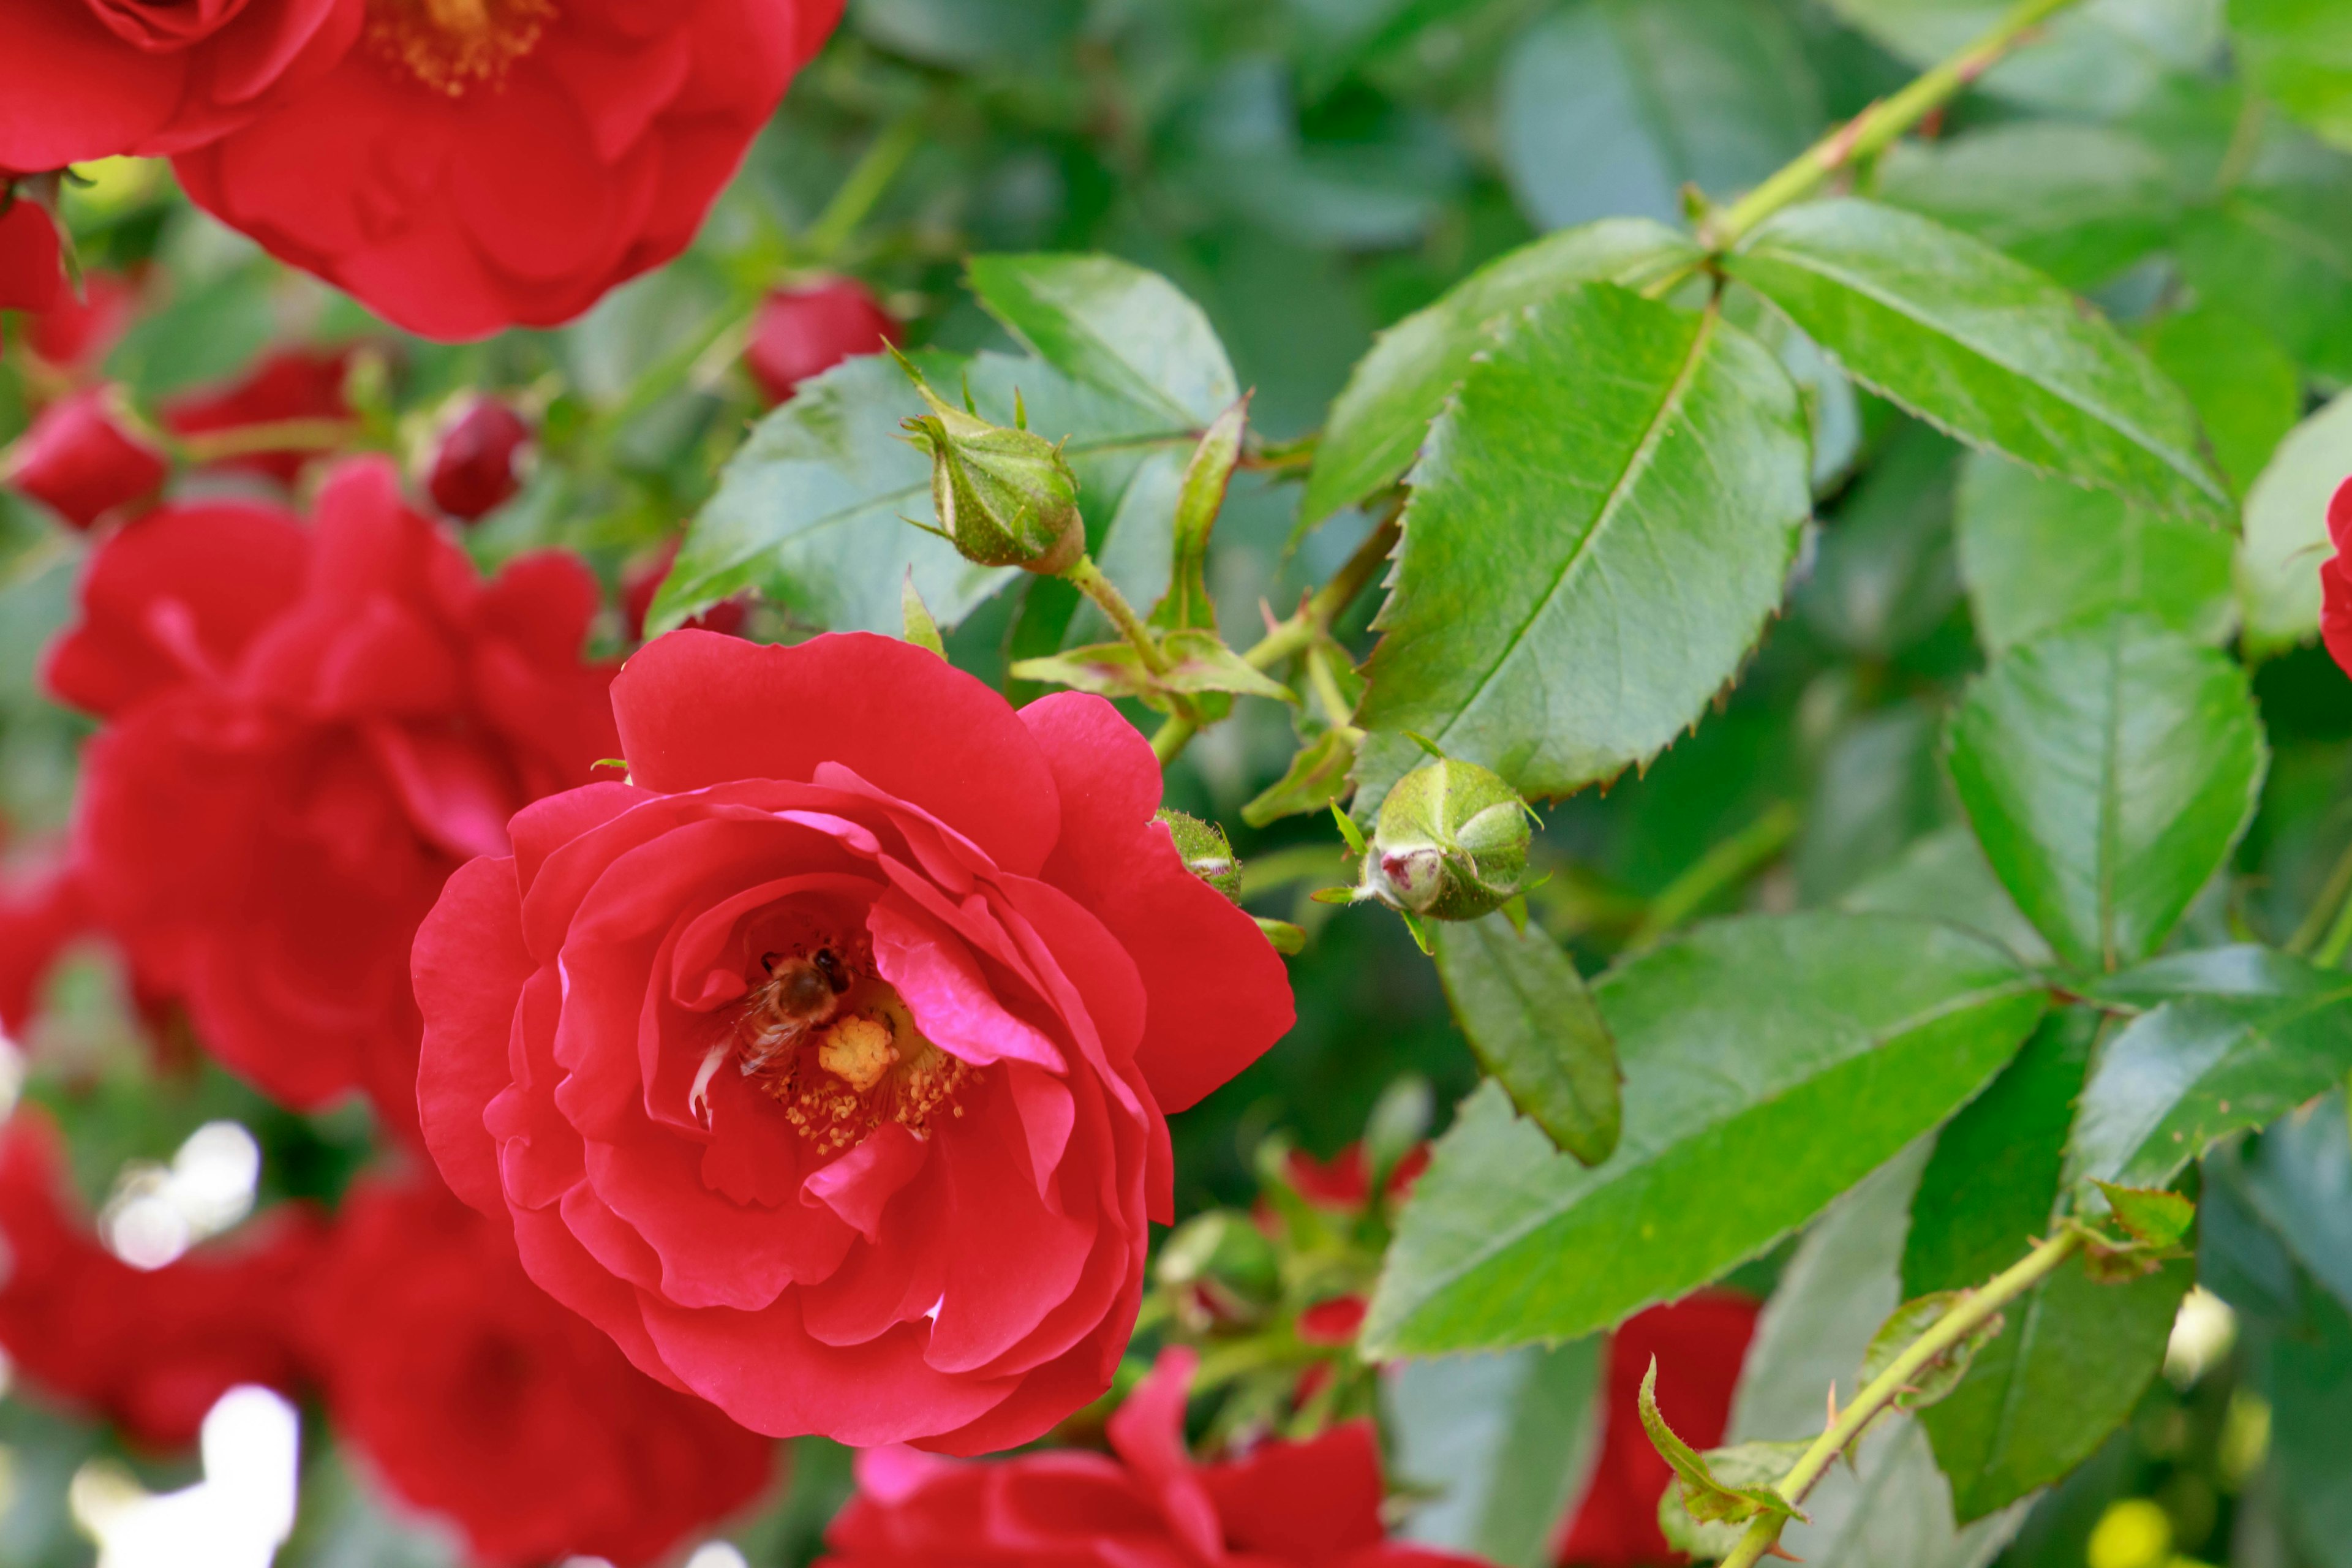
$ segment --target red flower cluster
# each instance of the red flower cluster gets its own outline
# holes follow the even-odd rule
[[[238,1384],[259,1384],[293,1394],[301,1385],[299,1291],[324,1247],[324,1226],[305,1208],[284,1206],[227,1243],[148,1272],[134,1268],[100,1247],[74,1209],[57,1131],[40,1111],[20,1108],[0,1133],[0,1237],[9,1264],[0,1283],[0,1344],[24,1376],[46,1394],[109,1417],[136,1442],[156,1448],[177,1448],[194,1441],[204,1416],[222,1394]]]
[[[585,1553],[628,1566],[658,1560],[688,1531],[743,1507],[768,1485],[774,1447],[702,1402],[663,1387],[635,1371],[602,1333],[552,1300],[521,1273],[508,1235],[431,1184],[362,1184],[345,1199],[330,1259],[310,1299],[311,1335],[331,1419],[393,1491],[418,1509],[453,1518],[466,1530],[473,1561],[491,1568],[524,1568]]]
[[[2323,592],[2322,633],[2326,647],[2341,668],[2352,675],[2352,480],[2348,480],[2335,493],[2328,514],[2328,527],[2335,552],[2320,565]]]
[[[244,504],[166,509],[128,525],[99,548],[82,584],[83,618],[52,650],[47,675],[57,696],[107,721],[87,749],[74,846],[92,906],[141,973],[184,1000],[205,1047],[277,1099],[304,1108],[362,1086],[394,1127],[413,1126],[417,1019],[406,975],[412,935],[450,873],[469,856],[506,852],[506,819],[529,801],[587,778],[594,762],[617,749],[605,698],[610,671],[583,663],[581,649],[597,599],[593,579],[568,556],[528,556],[486,584],[453,544],[400,503],[390,465],[373,459],[345,465],[325,485],[312,530],[289,514]]]
[[[1190,1351],[1170,1350],[1111,1418],[1108,1432],[1117,1458],[1068,1450],[1037,1452],[998,1463],[963,1464],[894,1447],[859,1457],[859,1492],[829,1529],[820,1568],[1446,1568],[1474,1562],[1450,1553],[1384,1542],[1380,1512],[1383,1492],[1375,1436],[1369,1422],[1348,1423],[1306,1443],[1267,1442],[1236,1461],[1199,1467],[1185,1449],[1182,1415],[1195,1358]]]
[[[1251,920],[1186,870],[1155,810],[1161,779],[1149,747],[1107,701],[1061,694],[1015,713],[995,691],[911,644],[853,634],[779,648],[686,630],[634,656],[612,690],[631,777],[541,801],[514,819],[514,854],[460,870],[417,938],[415,978],[426,1027],[419,1092],[427,1142],[457,1194],[511,1225],[531,1278],[607,1331],[645,1372],[708,1398],[755,1430],[977,1452],[1030,1440],[1108,1387],[1139,1308],[1150,1216],[1167,1217],[1171,1174],[1163,1111],[1187,1107],[1261,1054],[1293,1021],[1286,972]]]

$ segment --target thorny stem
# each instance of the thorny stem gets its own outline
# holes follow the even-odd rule
[[[1800,1503],[1834,1461],[1916,1381],[1921,1372],[2046,1278],[2083,1247],[2084,1232],[2070,1224],[1981,1289],[1969,1292],[1898,1356],[1811,1446],[1777,1484],[1777,1490],[1792,1505]],[[1752,1522],[1721,1568],[1752,1568],[1776,1547],[1786,1521],[1779,1515],[1764,1514]]]
[[[1299,611],[1275,626],[1241,658],[1253,668],[1264,672],[1313,646],[1379,573],[1402,536],[1401,508],[1384,518],[1328,583],[1310,595]],[[1179,755],[1199,729],[1195,721],[1181,714],[1167,720],[1152,738],[1152,747],[1163,768]]]
[[[1169,666],[1164,649],[1116,584],[1103,574],[1090,554],[1082,553],[1076,562],[1061,574],[1095,603],[1138,653],[1146,669],[1154,675],[1166,675]]]
[[[2051,17],[2079,0],[2021,0],[2000,21],[1967,47],[1891,97],[1873,104],[1702,226],[1701,240],[1712,250],[1728,249],[1770,216],[1809,195],[1835,174],[1880,153],[1974,81]]]

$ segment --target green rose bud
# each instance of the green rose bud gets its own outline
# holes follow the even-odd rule
[[[1084,524],[1076,503],[1077,481],[1057,445],[1021,426],[1001,427],[941,400],[902,355],[901,361],[931,412],[902,422],[910,442],[930,453],[933,464],[932,489],[940,531],[967,560],[987,566],[1017,565],[1047,576],[1061,573],[1077,560],[1085,546]]]
[[[1523,889],[1533,816],[1520,796],[1495,773],[1472,763],[1443,758],[1424,764],[1399,782],[1383,801],[1362,867],[1360,897],[1376,899],[1412,916],[1452,921],[1476,920],[1497,909]]]
[[[1158,819],[1168,826],[1177,849],[1188,870],[1236,903],[1242,894],[1242,868],[1222,827],[1167,807],[1156,813]]]

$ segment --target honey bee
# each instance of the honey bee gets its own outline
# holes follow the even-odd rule
[[[739,1072],[749,1078],[789,1063],[791,1054],[810,1030],[821,1028],[833,1020],[852,981],[839,956],[831,947],[821,947],[807,957],[769,952],[761,961],[768,978],[751,991],[738,1026],[737,1038],[720,1041],[709,1049],[698,1072],[689,1097],[689,1108],[699,1120],[709,1120],[708,1085],[728,1056],[740,1054]]]

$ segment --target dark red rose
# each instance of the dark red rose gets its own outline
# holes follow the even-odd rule
[[[2320,565],[2323,591],[2322,631],[2326,647],[2339,666],[2352,675],[2352,480],[2347,480],[2334,495],[2327,520],[2335,552]]]
[[[46,677],[58,697],[108,721],[86,749],[75,840],[89,898],[137,970],[184,1000],[202,1044],[268,1093],[303,1109],[363,1087],[394,1127],[413,1126],[417,1019],[406,976],[412,934],[452,870],[472,855],[507,851],[506,819],[527,802],[590,777],[593,762],[618,750],[605,694],[610,670],[583,663],[581,650],[598,595],[579,563],[556,553],[523,557],[486,584],[456,545],[400,503],[390,463],[362,458],[329,475],[311,529],[289,513],[245,504],[168,509],[130,524],[99,549],[81,585],[82,618],[53,648]]]
[[[1721,1442],[1748,1344],[1755,1328],[1759,1306],[1745,1296],[1707,1290],[1682,1301],[1644,1310],[1621,1326],[1611,1343],[1602,1447],[1591,1480],[1563,1534],[1557,1560],[1565,1568],[1662,1568],[1685,1561],[1668,1547],[1657,1523],[1658,1504],[1674,1477],[1640,1421],[1637,1393],[1654,1356],[1657,1367],[1656,1397],[1675,1434],[1701,1450]]]
[[[899,325],[863,284],[850,279],[835,279],[803,287],[769,292],[757,311],[743,361],[772,405],[790,398],[801,383],[853,356],[877,353],[903,338]]]
[[[1361,1296],[1347,1295],[1322,1301],[1300,1311],[1296,1329],[1302,1343],[1318,1347],[1333,1347],[1353,1343],[1369,1308]]]
[[[351,359],[348,352],[297,348],[270,353],[236,382],[182,395],[164,405],[161,415],[167,428],[184,437],[300,421],[342,421],[352,416],[343,391]],[[291,487],[305,464],[321,454],[314,446],[251,450],[221,460],[217,466],[256,471]]]
[[[453,1199],[430,1180],[404,1187],[363,1180],[345,1200],[330,1259],[310,1298],[312,1341],[332,1426],[392,1491],[415,1507],[453,1520],[485,1568],[526,1568],[589,1553],[629,1568],[660,1558],[688,1532],[742,1508],[769,1484],[775,1445],[738,1426],[707,1404],[664,1387],[635,1370],[605,1336],[548,1297],[521,1272],[507,1232]]]
[[[0,481],[44,504],[74,528],[87,530],[105,515],[153,495],[170,473],[169,462],[159,450],[128,428],[118,410],[117,395],[110,388],[93,388],[65,396],[44,410],[9,450]]]
[[[137,291],[131,279],[110,272],[84,273],[79,292],[61,288],[48,306],[29,322],[26,341],[35,354],[52,367],[80,376],[94,373],[132,322]]]
[[[208,141],[270,109],[286,91],[325,72],[352,44],[362,29],[364,0],[16,0],[9,6],[7,47],[0,52],[0,167],[36,172],[117,154],[164,156]]]
[[[1063,693],[1014,712],[994,690],[915,646],[869,635],[829,635],[787,648],[681,630],[635,653],[613,687],[629,777],[540,802],[514,819],[515,855],[460,870],[418,935],[415,978],[427,1024],[419,1089],[427,1143],[459,1196],[512,1225],[531,1277],[607,1331],[646,1373],[705,1396],[755,1430],[980,1452],[1032,1439],[1108,1388],[1139,1305],[1149,1218],[1170,1213],[1171,1171],[1163,1112],[1189,1106],[1261,1054],[1293,1021],[1286,973],[1252,920],[1186,870],[1155,811],[1161,776],[1148,745],[1107,701]]]
[[[205,1412],[233,1385],[257,1383],[292,1394],[300,1385],[300,1325],[292,1304],[320,1253],[324,1228],[309,1209],[284,1205],[221,1241],[151,1272],[132,1268],[98,1244],[68,1190],[61,1141],[45,1113],[19,1108],[0,1134],[0,1231],[9,1266],[0,1275],[0,1342],[22,1376],[46,1395],[111,1420],[136,1444],[168,1450],[194,1442]]]
[[[1344,1424],[1307,1443],[1266,1442],[1236,1462],[1196,1465],[1184,1447],[1183,1407],[1196,1357],[1189,1350],[1170,1350],[1111,1418],[1108,1433],[1116,1457],[1074,1450],[1044,1450],[993,1463],[962,1463],[900,1448],[877,1448],[858,1457],[858,1492],[829,1528],[821,1568],[1445,1568],[1475,1560],[1384,1541],[1380,1511],[1383,1492],[1376,1436],[1368,1422]]]
[[[435,447],[426,487],[435,504],[449,515],[468,522],[478,520],[510,499],[520,486],[520,465],[531,432],[519,415],[502,400],[484,397],[472,399],[441,436]]]
[[[622,607],[630,640],[642,640],[647,614],[657,593],[672,569],[683,542],[683,535],[671,539],[658,553],[640,561],[624,573],[622,580]],[[730,599],[714,605],[686,624],[691,627],[730,636],[740,631],[748,609],[740,599]]]
[[[1361,1143],[1351,1143],[1326,1163],[1303,1151],[1292,1151],[1286,1163],[1286,1173],[1292,1186],[1313,1205],[1342,1213],[1362,1209],[1370,1200],[1370,1167]],[[1391,1202],[1402,1202],[1429,1163],[1429,1150],[1425,1142],[1409,1150],[1391,1169],[1385,1187]]]
[[[671,258],[685,247],[793,77],[838,21],[840,0],[479,0],[469,5],[372,0],[366,37],[331,72],[262,121],[175,160],[182,183],[198,204],[285,259],[317,272],[400,325],[432,338],[473,339],[515,324],[552,325],[580,314],[614,285]]]
[[[0,173],[0,310],[40,311],[49,309],[64,289],[58,234],[47,210],[31,200],[10,195],[5,174]]]

